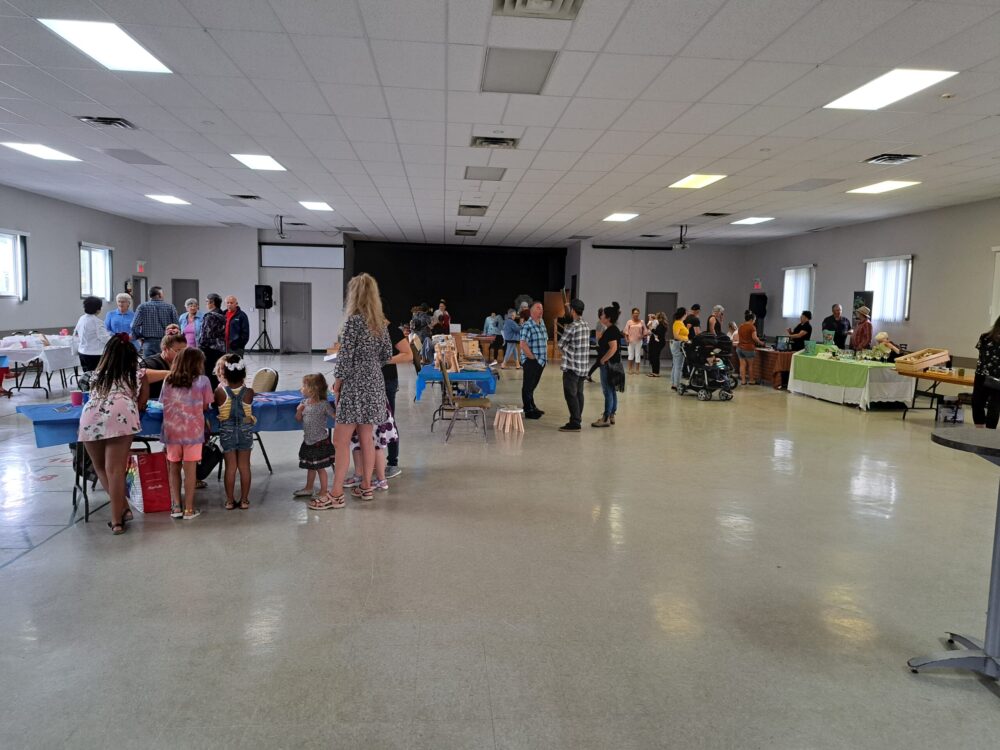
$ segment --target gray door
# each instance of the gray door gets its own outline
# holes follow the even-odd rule
[[[677,307],[677,302],[678,296],[676,292],[646,292],[646,314],[663,312],[666,316],[669,325],[672,325],[672,317]],[[661,353],[661,359],[665,357],[669,359],[670,353],[669,346],[665,346]]]
[[[187,299],[192,299],[199,300],[200,305],[199,286],[199,281],[196,279],[172,279],[171,290],[171,298],[169,301],[177,308],[179,315],[184,309],[184,304]]]
[[[280,282],[279,295],[276,306],[281,318],[280,334],[281,338],[280,349],[281,353],[312,352],[311,297],[311,283],[289,282]]]
[[[133,301],[132,309],[134,310],[138,305],[147,300],[148,288],[148,279],[144,276],[133,276],[131,280],[132,291],[131,294]]]

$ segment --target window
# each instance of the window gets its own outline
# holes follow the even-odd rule
[[[19,233],[0,229],[0,297],[13,298],[23,302],[27,296],[26,259],[26,235]]]
[[[95,296],[107,301],[111,301],[112,279],[112,248],[84,243],[80,243],[80,263],[81,297]]]
[[[797,318],[803,310],[811,310],[812,308],[815,268],[811,265],[807,266],[784,268],[784,285],[782,307],[782,317],[787,318]]]
[[[866,268],[865,290],[873,292],[873,303],[872,318],[880,322],[899,322],[909,319],[910,288],[912,267],[912,256],[900,256],[865,260]]]

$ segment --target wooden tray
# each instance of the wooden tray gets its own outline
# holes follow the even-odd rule
[[[945,363],[950,359],[949,351],[945,349],[926,348],[897,358],[895,362],[897,372],[913,373],[921,372],[932,366]]]

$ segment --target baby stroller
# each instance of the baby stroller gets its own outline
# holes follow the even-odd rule
[[[706,332],[698,335],[691,341],[684,344],[685,361],[689,366],[689,375],[686,383],[680,383],[677,388],[677,392],[682,395],[688,391],[694,391],[700,401],[710,401],[714,393],[718,392],[719,401],[730,401],[733,397],[729,360],[732,353],[732,343],[728,336],[719,336]]]

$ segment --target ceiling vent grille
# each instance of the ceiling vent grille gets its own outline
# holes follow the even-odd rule
[[[904,164],[922,157],[921,155],[884,153],[877,155],[865,160],[864,163],[876,165],[897,165]]]
[[[83,123],[96,128],[115,128],[129,130],[137,130],[136,126],[126,119],[119,117],[85,116],[77,116],[76,119]]]
[[[477,148],[504,149],[516,149],[519,143],[519,138],[488,137],[484,136],[474,136],[471,141],[470,146]]]
[[[298,227],[309,226],[305,222],[293,221],[284,221],[285,226],[293,226]]]
[[[252,201],[255,200],[261,200],[260,196],[251,194],[234,194],[229,197],[236,199]]]
[[[663,236],[664,235],[658,234],[642,234],[641,233],[640,238],[645,238],[649,239],[654,238],[659,238]]]
[[[357,233],[360,232],[359,228],[352,226],[336,226],[335,228],[337,231],[342,233],[349,232]]]
[[[573,240],[583,240],[592,239],[593,235],[573,235],[567,238]]]
[[[455,236],[464,236],[473,237],[477,235],[479,230],[476,228],[468,229],[470,228],[455,228]]]
[[[702,214],[703,217],[708,217],[713,218],[730,216],[730,213],[718,212],[707,212]]]
[[[463,216],[473,216],[480,217],[485,216],[488,208],[486,205],[464,204],[459,204],[458,215]]]
[[[575,20],[584,0],[493,0],[493,14],[499,16],[529,18],[540,18],[560,20]]]

